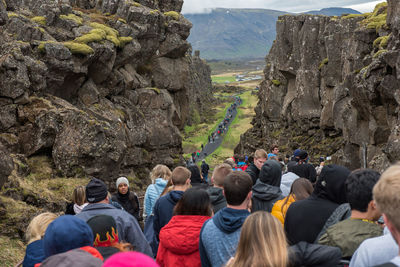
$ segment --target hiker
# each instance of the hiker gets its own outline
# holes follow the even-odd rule
[[[147,188],[145,193],[144,202],[144,217],[147,218],[152,212],[156,201],[160,196],[165,189],[167,184],[170,179],[172,173],[168,167],[161,164],[157,164],[152,170],[150,174],[150,178],[152,182]]]
[[[264,266],[284,267],[288,266],[288,254],[286,238],[284,231],[277,219],[266,212],[259,211],[248,216],[242,227],[240,238],[235,256],[227,263],[226,267]]]
[[[290,190],[290,194],[286,197],[280,200],[276,201],[272,209],[271,214],[278,219],[283,226],[287,210],[292,203],[296,201],[302,200],[307,198],[310,196],[314,189],[310,181],[304,178],[300,178],[293,182]]]
[[[291,167],[291,171],[300,177],[309,179],[311,183],[315,184],[316,180],[316,171],[312,164],[311,166],[308,162],[308,154],[307,152],[303,150],[299,150],[296,154],[295,158],[297,163],[296,165],[287,165]]]
[[[223,194],[223,186],[225,179],[228,175],[232,173],[232,167],[229,165],[224,163],[215,167],[213,173],[212,172],[211,182],[213,186],[207,188],[207,193],[209,194],[213,208],[213,211],[215,215],[220,209],[221,209],[227,206],[226,200],[224,195]]]
[[[322,229],[327,220],[339,205],[347,202],[345,191],[345,182],[350,172],[347,168],[336,165],[326,165],[321,172],[320,178],[317,182],[314,190],[309,198],[292,203],[288,209],[286,215],[284,225],[288,240],[292,244],[296,244],[301,241],[313,243]]]
[[[206,183],[205,182],[201,174],[200,170],[198,166],[194,164],[190,165],[189,165],[187,169],[191,172],[190,181],[191,179],[191,185],[194,186],[202,186]]]
[[[118,202],[123,208],[126,212],[130,213],[133,216],[139,221],[143,220],[139,213],[140,211],[139,201],[137,195],[129,189],[129,182],[127,178],[125,177],[119,177],[116,182],[117,192],[118,193],[113,194],[112,197],[112,201]]]
[[[137,220],[129,213],[123,210],[120,210],[109,204],[109,198],[107,195],[107,187],[104,182],[96,178],[92,178],[86,187],[86,194],[89,204],[83,209],[81,213],[76,216],[86,222],[93,216],[101,214],[112,216],[116,222],[120,239],[132,244],[136,250],[144,253],[152,257],[152,252],[150,246],[146,240]]]
[[[169,222],[172,217],[173,213],[173,209],[186,190],[190,187],[190,183],[191,173],[187,168],[181,167],[176,167],[172,172],[171,176],[171,180],[174,190],[161,197],[156,201],[154,208],[154,230],[157,241],[159,241],[159,235],[161,228],[165,226]]]
[[[223,186],[224,193],[227,201],[227,206],[215,214],[213,218],[205,222],[200,233],[200,240],[199,247],[202,267],[213,266],[221,266],[227,262],[235,253],[239,239],[241,228],[245,220],[250,213],[248,211],[251,199],[252,191],[251,193],[252,181],[248,173],[235,171],[226,177]]]
[[[202,161],[201,167],[201,171],[204,181],[207,182],[208,178],[209,165],[206,163],[204,159]]]
[[[48,226],[52,222],[58,217],[55,213],[45,212],[34,217],[29,224],[26,231],[26,235],[27,245],[24,258],[22,265],[24,267],[34,267],[35,264],[40,263],[45,259],[43,244],[43,237]]]
[[[255,184],[257,180],[262,166],[267,159],[267,155],[266,151],[262,149],[257,149],[254,154],[254,158],[253,163],[250,164],[246,170],[246,173],[248,173],[252,179],[253,183],[253,185]]]
[[[381,216],[372,197],[372,191],[380,176],[379,172],[367,169],[360,169],[352,172],[348,177],[345,183],[346,187],[347,200],[351,208],[351,217],[335,224],[327,229],[326,233],[321,236],[318,243],[324,245],[339,247],[341,249],[343,258],[350,259],[354,252],[365,239],[380,236],[382,235],[382,228],[376,222]]]
[[[270,149],[270,153],[268,153],[267,157],[268,155],[267,159],[270,159],[270,157],[276,157],[278,156],[279,148],[276,144],[273,144]]]
[[[204,145],[202,144],[201,144],[201,151],[205,150],[204,149]]]
[[[156,262],[162,267],[174,266],[201,267],[201,264],[199,250],[199,239],[200,231],[205,221],[211,218],[213,212],[212,212],[210,199],[206,191],[198,188],[191,188],[186,191],[176,205],[173,213],[174,215],[171,219],[168,224],[163,227],[159,234],[160,241]]]
[[[280,187],[282,192],[282,195],[286,197],[287,196],[291,193],[290,192],[292,185],[296,179],[300,178],[301,177],[292,172],[293,167],[297,165],[294,163],[295,164],[290,164],[286,165],[287,169],[287,172],[282,175],[281,183]]]
[[[248,166],[245,161],[245,157],[242,155],[241,155],[237,157],[237,161],[236,170],[245,171],[246,171],[246,170]]]
[[[88,204],[86,200],[85,190],[85,186],[78,186],[74,189],[72,197],[73,201],[72,203],[68,203],[67,205],[65,214],[74,215],[79,214],[84,207]]]
[[[259,178],[256,183],[252,188],[252,212],[260,210],[271,212],[272,208],[276,201],[283,198],[279,185],[281,180],[281,166],[277,161],[273,160],[267,160],[263,165],[260,171]]]

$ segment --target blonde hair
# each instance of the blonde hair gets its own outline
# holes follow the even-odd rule
[[[86,201],[86,199],[85,186],[81,186],[83,185],[76,187],[73,192],[73,202],[80,206],[84,204]]]
[[[264,211],[257,211],[248,217],[242,227],[240,238],[235,257],[228,263],[227,267],[286,267],[288,264],[288,255],[286,237],[281,223],[269,213]]]
[[[383,173],[373,189],[373,197],[376,203],[378,208],[393,224],[396,229],[400,231],[400,193],[400,163],[397,163],[389,168]]]
[[[263,158],[267,159],[267,152],[263,149],[259,149],[257,150],[256,150],[254,154],[254,158],[258,159]]]
[[[215,168],[212,175],[213,181],[214,184],[218,186],[223,186],[224,181],[226,176],[233,172],[232,167],[224,162],[216,167]]]
[[[40,214],[33,218],[29,224],[26,233],[26,239],[28,242],[28,244],[41,239],[44,235],[48,225],[58,217],[56,214],[50,212],[47,212]]]
[[[158,178],[162,178],[165,180],[169,180],[171,176],[171,171],[166,165],[158,164],[152,170],[150,174],[150,178],[153,184],[156,181],[154,180]]]

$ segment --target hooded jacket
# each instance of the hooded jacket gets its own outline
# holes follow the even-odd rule
[[[240,235],[242,225],[250,213],[246,210],[238,210],[226,207],[215,214],[213,218],[205,222],[201,230],[199,246],[201,262],[202,267],[215,266],[221,266],[224,264],[235,254]]]
[[[162,178],[157,178],[154,184],[150,184],[147,188],[145,193],[144,204],[144,211],[143,209],[144,216],[148,216],[152,214],[154,206],[157,200],[160,196],[165,188],[167,184],[167,180],[165,180]]]
[[[253,185],[255,184],[259,176],[260,171],[256,166],[254,163],[251,163],[248,167],[245,172],[249,174],[252,179],[253,183]]]
[[[346,202],[345,185],[345,181],[350,173],[348,169],[344,167],[335,165],[328,165],[323,168],[319,179],[316,184],[315,189],[309,198],[294,202],[289,208],[286,215],[284,226],[290,244],[296,244],[302,240],[312,244],[322,229],[327,220],[338,206]]]
[[[176,215],[178,216],[173,216],[169,223],[163,227],[160,233],[160,242],[157,255],[157,263],[159,263],[161,267],[166,266],[199,267],[201,266],[199,250],[199,241],[200,231],[205,221],[211,218],[209,216],[183,215]]]
[[[292,172],[288,172],[282,175],[280,188],[282,192],[282,195],[286,197],[287,196],[290,194],[291,187],[293,183],[296,179],[300,178],[298,175]]]
[[[213,208],[214,214],[215,214],[221,209],[227,206],[227,203],[225,197],[224,197],[222,188],[214,187],[210,187],[208,188],[207,189],[207,193],[209,194],[210,198]]]
[[[43,246],[43,239],[41,239],[30,243],[27,245],[26,250],[25,256],[23,262],[23,267],[34,267],[35,264],[40,263],[45,259],[44,251]]]
[[[318,267],[339,266],[341,259],[342,255],[339,248],[326,246],[323,245],[311,244],[304,242],[299,242],[299,243],[289,248],[289,260],[290,266],[309,266]]]
[[[311,164],[305,163],[301,164],[298,164],[290,167],[289,170],[289,171],[294,173],[299,176],[299,177],[308,179],[311,183],[315,183],[316,179],[316,171],[314,167]]]
[[[51,267],[55,266],[60,267],[68,267],[72,266],[77,267],[101,267],[103,263],[102,259],[98,251],[91,247],[91,252],[86,251],[84,247],[83,249],[76,249],[62,253],[54,255],[46,259],[39,267]],[[93,254],[97,254],[97,256]]]
[[[274,160],[267,160],[263,165],[260,172],[259,178],[255,184],[252,189],[253,193],[252,200],[252,212],[260,210],[271,212],[273,206],[276,201],[283,198],[282,193],[280,189],[281,175],[282,177],[280,164]]]
[[[295,202],[293,195],[290,195],[285,198],[277,201],[274,205],[272,209],[271,214],[272,215],[279,220],[282,224],[283,226],[284,222],[284,219],[286,215],[287,210],[292,203]],[[286,199],[288,199],[286,203],[285,203]],[[284,202],[285,204],[283,207]]]
[[[174,190],[163,196],[156,201],[154,208],[154,217],[153,226],[154,230],[157,240],[159,240],[159,235],[161,228],[165,226],[170,220],[171,219],[173,214],[173,210],[175,206],[182,196],[184,192],[182,191],[178,191]]]

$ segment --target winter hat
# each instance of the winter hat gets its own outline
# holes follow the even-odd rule
[[[294,157],[298,157],[300,152],[303,150],[300,149],[296,149],[293,154]]]
[[[68,267],[72,266],[77,267],[101,267],[103,263],[101,259],[95,257],[91,254],[81,249],[76,249],[69,251],[54,255],[48,258],[39,265],[42,267],[51,267],[55,266],[60,267]]]
[[[139,252],[121,252],[115,254],[109,258],[104,262],[103,267],[159,267],[159,265],[151,258],[150,257]]]
[[[86,187],[86,197],[89,203],[96,203],[101,201],[105,199],[107,196],[108,190],[107,192],[107,187],[103,181],[99,179],[93,177]]]
[[[48,227],[43,238],[43,243],[44,253],[46,258],[56,254],[62,253],[68,251],[72,249],[79,248],[85,246],[91,246],[93,243],[93,234],[92,230],[86,222],[79,218],[75,216],[69,215],[63,215],[54,220]]]
[[[127,185],[129,188],[129,182],[127,178],[125,177],[119,177],[116,182],[116,187],[118,188],[121,183],[123,183]]]
[[[298,154],[299,159],[303,160],[307,158],[308,157],[308,153],[304,150],[301,150]]]
[[[93,231],[94,238],[94,242],[93,247],[108,247],[119,242],[117,227],[116,223],[113,217],[106,215],[96,215],[89,219],[87,223]]]

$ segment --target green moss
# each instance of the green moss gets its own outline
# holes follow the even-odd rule
[[[380,3],[376,5],[372,14],[373,16],[377,16],[379,13],[380,12],[381,12],[383,8],[387,8],[388,5],[386,1],[381,3]]]
[[[8,18],[19,17],[19,15],[17,13],[13,12],[8,12],[7,16],[8,14]]]
[[[345,19],[358,18],[363,17],[364,19],[364,15],[362,14],[351,14],[341,17],[341,19]]]
[[[168,17],[170,17],[175,20],[179,20],[180,18],[180,13],[179,13],[175,11],[167,11],[169,12],[164,12],[164,15]]]
[[[38,47],[38,50],[42,53],[46,52],[45,51],[45,45],[48,43],[56,43],[53,41],[44,41],[40,43]]]
[[[45,30],[41,27],[33,27],[38,30],[42,33],[45,33]]]
[[[142,5],[140,3],[136,2],[133,2],[130,4],[136,7],[141,7]]]
[[[324,58],[321,62],[319,66],[319,70],[321,70],[327,63],[328,65],[329,59],[328,58]]]
[[[149,13],[153,15],[162,13],[158,10],[156,8],[155,10],[151,10]]]
[[[127,24],[127,21],[125,19],[119,18],[118,17],[118,21],[123,22],[121,23]]]
[[[280,86],[281,84],[282,83],[278,80],[271,80],[272,84],[274,84],[276,86]]]
[[[109,35],[117,37],[118,35],[118,31],[110,27],[103,24],[98,23],[94,22],[92,24],[91,22],[89,26],[96,29],[100,29],[104,31],[105,31],[106,35]]]
[[[383,49],[387,47],[388,39],[389,39],[389,35],[385,36],[382,36],[377,38],[373,43],[373,47],[376,48]]]
[[[88,34],[81,35],[83,36],[77,37],[74,41],[74,42],[86,44],[90,42],[97,42],[101,41],[106,37],[106,33],[102,30],[98,29],[93,29],[95,30],[91,30]]]
[[[112,42],[116,47],[120,47],[120,42],[118,37],[110,35],[108,35],[107,34],[106,39]]]
[[[386,53],[388,51],[385,49],[381,49],[383,50],[380,50],[373,55],[373,58],[377,58],[382,54]]]
[[[361,24],[366,26],[366,28],[370,29],[374,29],[378,32],[381,28],[383,28],[387,29],[386,21],[387,15],[387,4],[388,3],[384,2],[377,5],[376,6],[372,14],[368,15],[362,22],[361,20]]]
[[[152,90],[158,94],[162,93],[160,91],[160,89],[153,87],[149,88],[148,89]]]
[[[69,41],[70,42],[63,42],[64,46],[65,46],[70,50],[72,54],[77,54],[86,55],[94,53],[94,51],[90,46],[86,45],[86,44]]]
[[[133,38],[131,37],[120,37],[118,38],[120,43],[120,47],[123,47],[128,43],[132,42]]]
[[[80,17],[73,14],[70,14],[66,15],[60,15],[60,18],[66,20],[71,20],[75,22],[76,24],[81,25],[83,24],[83,19]]]
[[[36,23],[44,26],[45,24],[46,26],[46,18],[42,16],[36,16],[30,19],[32,20],[32,21]]]

